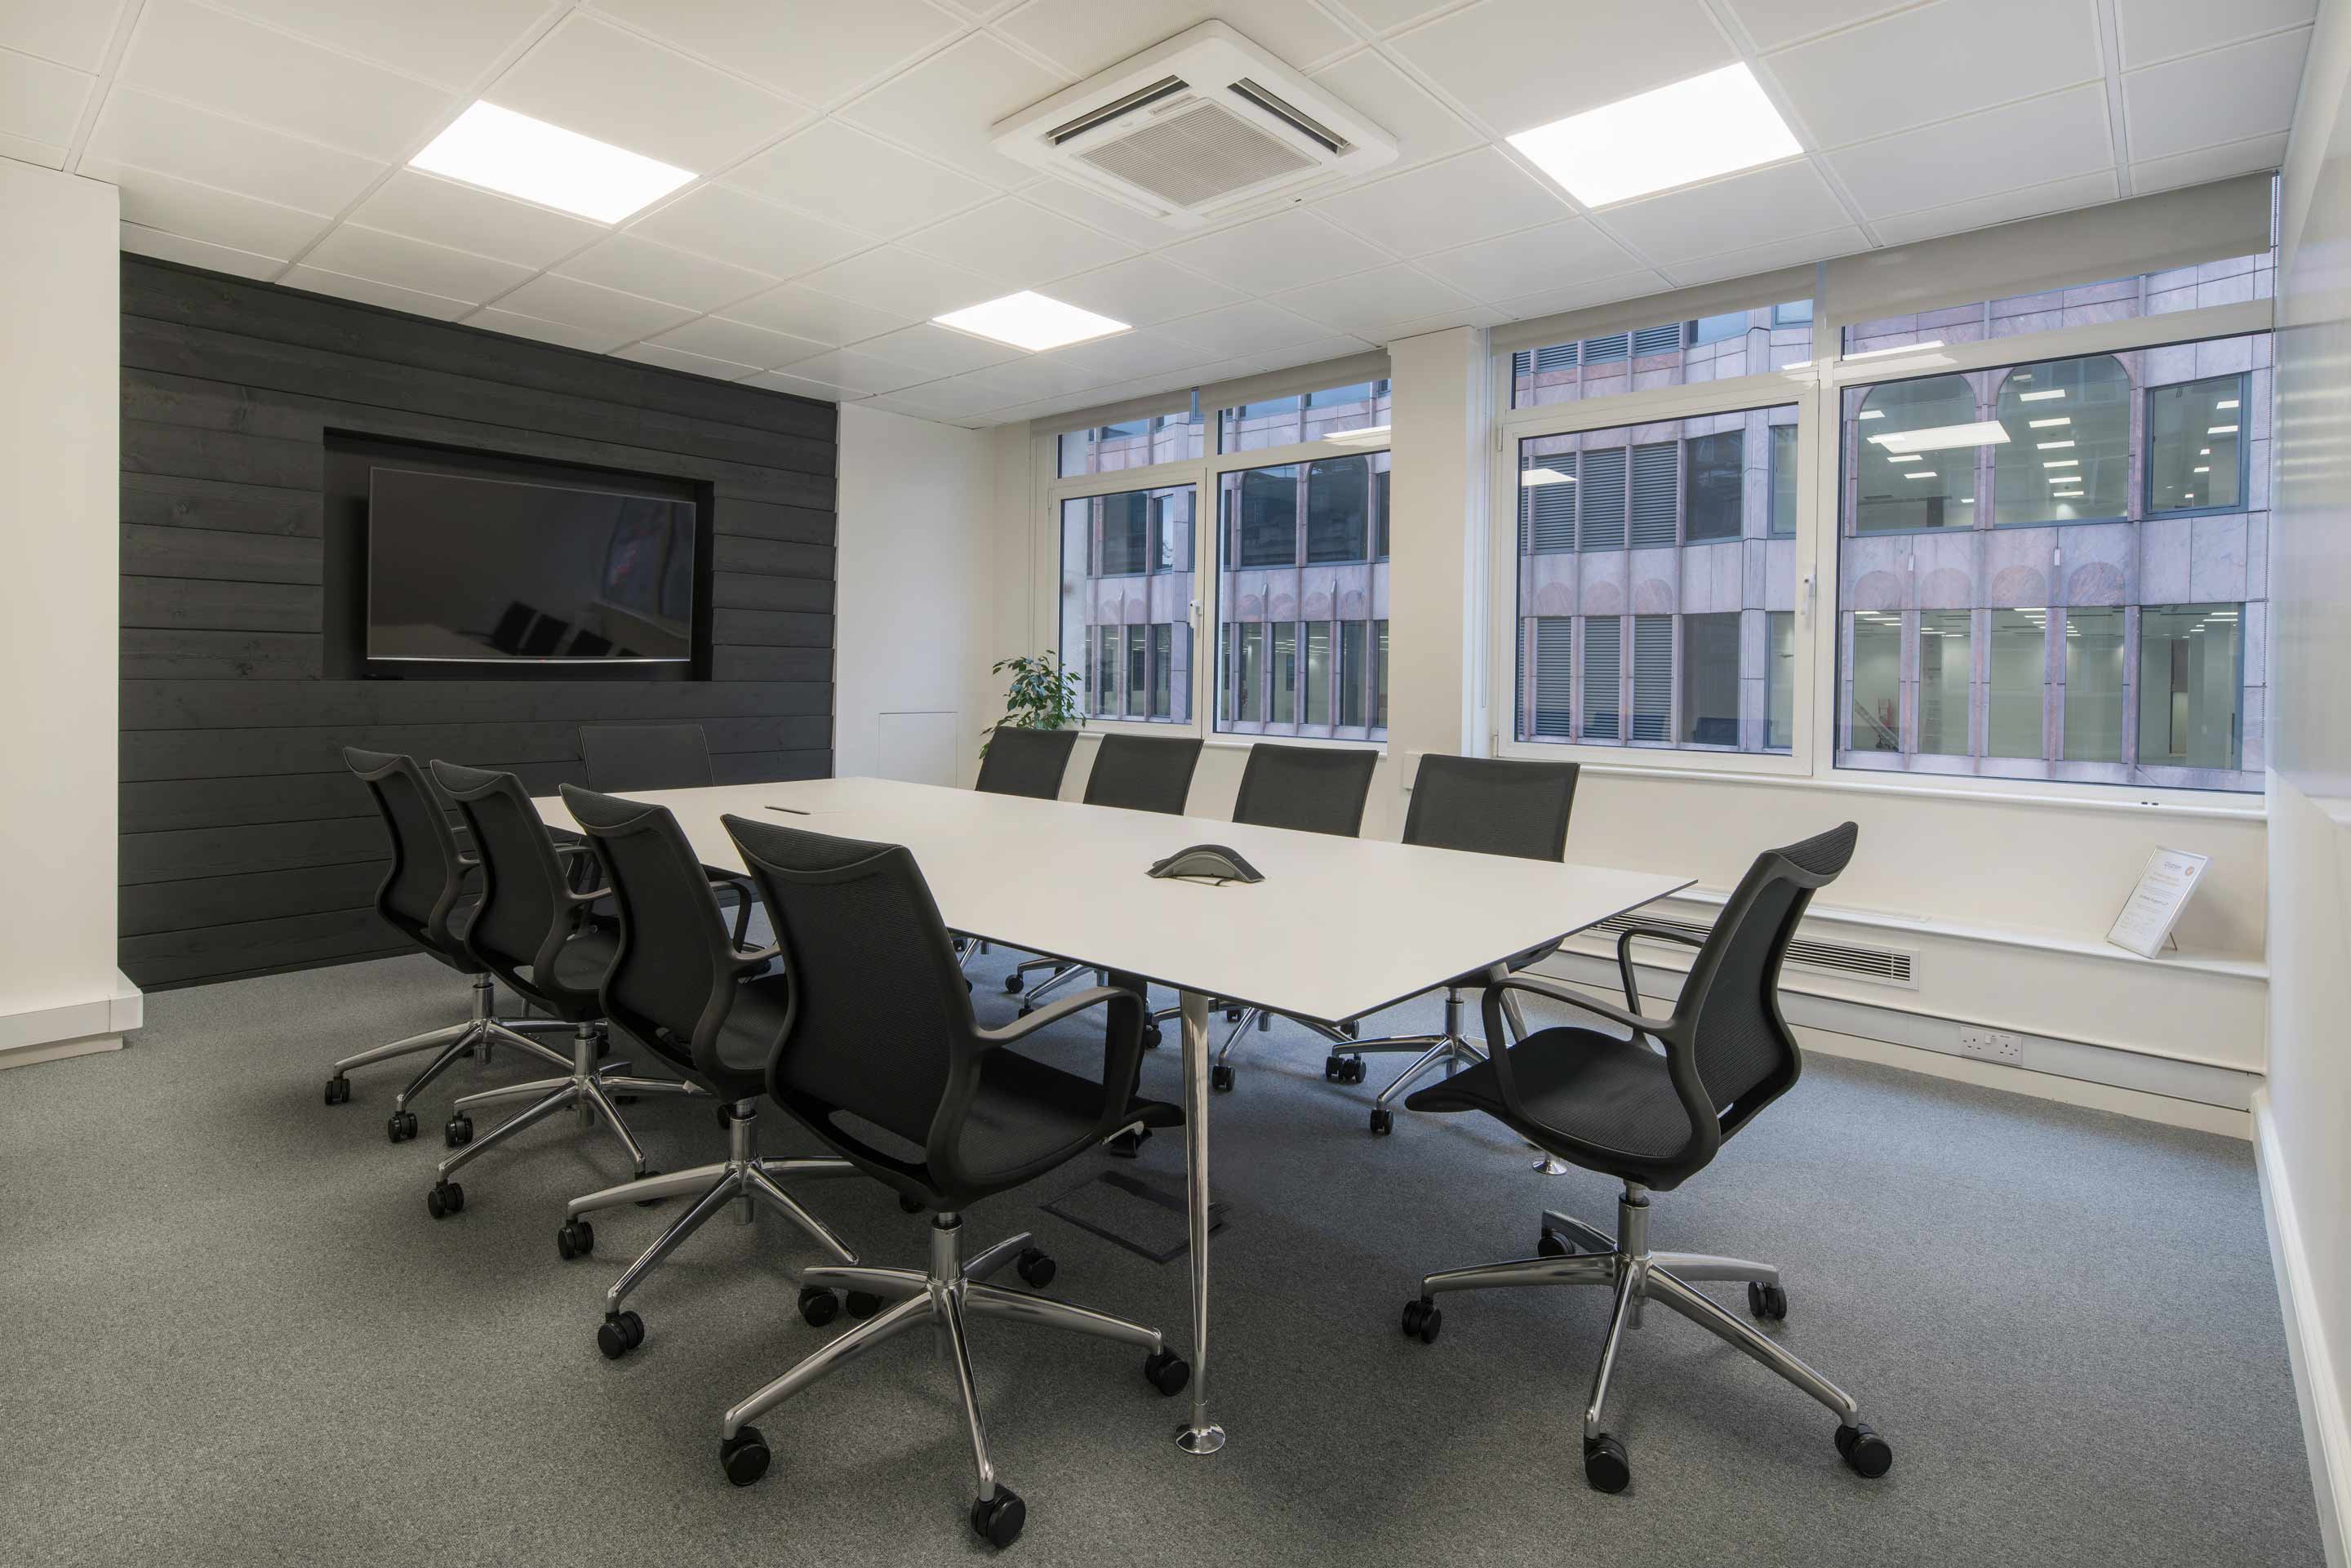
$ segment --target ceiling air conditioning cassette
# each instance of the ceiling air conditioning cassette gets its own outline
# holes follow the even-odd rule
[[[1292,190],[1375,170],[1395,160],[1395,144],[1384,131],[1222,23],[1209,20],[996,125],[990,133],[998,152],[1105,194],[1176,226],[1193,227]]]

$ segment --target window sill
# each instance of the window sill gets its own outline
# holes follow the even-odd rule
[[[1760,785],[1825,791],[1949,800],[2001,805],[2266,822],[2266,801],[2241,807],[2134,798],[2109,800],[2088,796],[2032,792],[1977,786],[1880,782],[1858,779],[1829,779],[1794,771],[1729,770],[1687,767],[1637,766],[1592,759],[1592,748],[1559,748],[1582,750],[1574,757],[1588,773],[1641,778]],[[2097,786],[2122,793],[2126,788]],[[1509,754],[1523,756],[1528,748],[1521,747]]]
[[[1248,751],[1260,743],[1353,751],[1370,751],[1384,761],[1389,755],[1387,742],[1379,740],[1353,740],[1311,737],[1254,736],[1213,733],[1203,742],[1207,748]]]

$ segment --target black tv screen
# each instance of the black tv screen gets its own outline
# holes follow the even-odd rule
[[[460,662],[683,662],[691,659],[696,509],[691,501],[644,494],[379,466],[371,469],[368,518],[367,649],[369,660]]]

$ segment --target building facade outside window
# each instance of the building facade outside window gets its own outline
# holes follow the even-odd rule
[[[1082,711],[1093,716],[1188,724],[1191,720],[1195,486],[1185,485],[1064,499],[1061,504],[1061,648],[1063,664],[1081,674]]]
[[[1326,439],[1345,433],[1384,427],[1390,423],[1390,382],[1383,379],[1245,403],[1218,411],[1217,451],[1227,454],[1264,449]]]
[[[2274,250],[2171,270],[1953,306],[1846,325],[1842,333],[1844,353],[1851,355],[1929,342],[1953,346],[2064,328],[2090,326],[2273,298],[2275,254]]]
[[[1061,433],[1056,441],[1057,473],[1062,478],[1144,467],[1162,463],[1198,460],[1203,451],[1203,425],[1183,411]]]
[[[1586,400],[1655,388],[1698,384],[1782,369],[1813,359],[1812,308],[1810,300],[1674,322],[1519,351],[1512,356],[1511,407],[1520,408]]]

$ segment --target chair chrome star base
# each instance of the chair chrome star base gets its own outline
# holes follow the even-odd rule
[[[1643,1303],[1655,1300],[1728,1343],[1823,1405],[1839,1417],[1835,1446],[1847,1465],[1862,1477],[1883,1477],[1893,1463],[1890,1446],[1862,1419],[1856,1400],[1788,1350],[1693,1288],[1692,1281],[1746,1281],[1750,1312],[1766,1321],[1784,1320],[1788,1305],[1776,1266],[1713,1255],[1650,1250],[1647,1239],[1649,1196],[1644,1186],[1627,1181],[1619,1202],[1617,1234],[1558,1211],[1544,1212],[1537,1257],[1437,1272],[1423,1278],[1420,1295],[1403,1309],[1402,1331],[1426,1343],[1435,1342],[1444,1317],[1434,1298],[1447,1291],[1508,1287],[1587,1285],[1610,1287],[1615,1301],[1582,1422],[1586,1480],[1597,1491],[1622,1492],[1631,1479],[1626,1449],[1604,1427],[1604,1406],[1625,1332],[1641,1326]]]
[[[801,1271],[803,1289],[831,1288],[864,1292],[893,1303],[823,1346],[726,1412],[719,1456],[725,1473],[737,1486],[750,1485],[765,1474],[770,1457],[766,1437],[750,1421],[905,1330],[928,1322],[959,1393],[976,1477],[970,1521],[974,1531],[996,1547],[1011,1544],[1025,1522],[1025,1505],[1017,1493],[998,1483],[989,1455],[966,1326],[974,1315],[1063,1329],[1143,1348],[1144,1377],[1160,1395],[1173,1396],[1189,1385],[1189,1364],[1166,1348],[1156,1330],[1068,1302],[986,1282],[1007,1266],[1015,1266],[1024,1281],[1039,1289],[1050,1282],[1055,1267],[1025,1232],[1001,1239],[967,1260],[962,1254],[963,1226],[958,1213],[940,1211],[932,1219],[927,1270],[852,1266],[815,1266]]]
[[[455,1061],[478,1050],[486,1066],[494,1042],[511,1044],[559,1066],[569,1065],[568,1058],[528,1037],[531,1033],[566,1030],[571,1026],[552,1019],[496,1017],[494,982],[486,974],[474,977],[471,1017],[465,1022],[421,1033],[340,1059],[325,1088],[324,1103],[330,1105],[347,1103],[350,1097],[350,1071],[406,1055],[435,1050],[434,1057],[395,1097],[386,1133],[392,1143],[416,1136],[416,1119],[410,1108],[414,1100]]]

